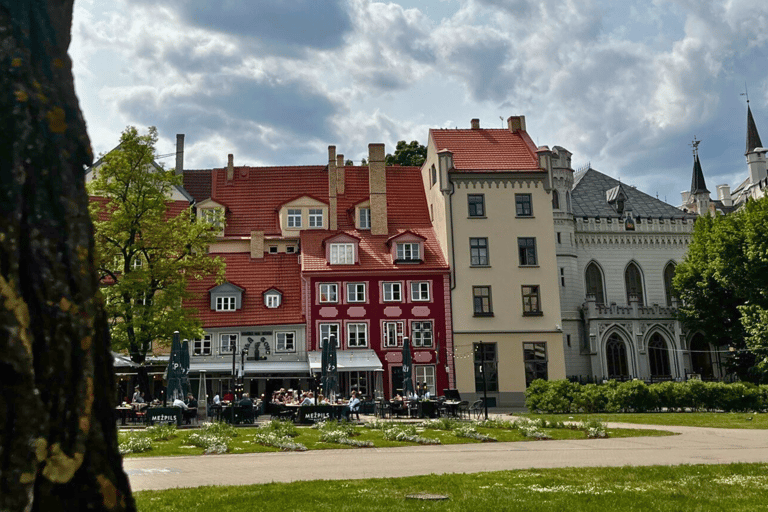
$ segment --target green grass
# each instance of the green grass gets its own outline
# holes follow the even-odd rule
[[[518,510],[530,512],[547,511],[735,511],[744,512],[766,510],[766,496],[768,492],[768,464],[733,464],[607,468],[573,468],[493,472],[476,474],[436,475],[402,478],[302,482],[229,487],[207,487],[139,492],[135,494],[139,511],[154,512],[187,510],[244,511],[380,511],[385,512],[418,510],[492,512]],[[436,502],[406,499],[406,494],[425,493],[447,495],[450,499]]]
[[[202,455],[205,449],[192,446],[186,441],[186,436],[196,430],[191,429],[178,431],[175,436],[168,440],[152,441],[152,450],[142,453],[125,455],[125,457],[146,457],[192,455]],[[263,446],[255,442],[254,438],[257,432],[256,428],[237,428],[238,435],[231,440],[229,453],[243,453],[276,452],[278,448]],[[309,427],[297,427],[299,435],[291,440],[303,444],[310,450],[335,449],[363,449],[332,443],[320,442],[320,431]],[[377,448],[408,446],[415,446],[416,443],[384,440],[382,431],[358,427],[354,427],[357,434],[354,439],[364,441],[371,440]],[[478,432],[493,436],[500,442],[544,442],[523,437],[517,430],[508,430],[484,428],[477,428]],[[479,443],[480,441],[456,437],[452,432],[431,430],[426,430],[418,434],[424,437],[440,439],[442,444],[456,444]],[[663,436],[672,434],[663,431],[624,429],[609,429],[609,437]],[[542,429],[555,440],[586,439],[585,432],[569,429]],[[127,435],[125,432],[119,432],[120,439]]]
[[[681,426],[727,428],[750,429],[768,429],[768,413],[726,413],[692,412],[690,413],[617,413],[611,414],[607,413],[591,414],[526,414],[522,415],[531,418],[543,418],[554,421],[580,421],[586,419],[596,418],[608,422],[631,423],[670,426]]]

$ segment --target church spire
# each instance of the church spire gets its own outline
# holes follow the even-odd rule
[[[710,192],[706,187],[702,169],[698,154],[698,145],[702,142],[694,137],[691,145],[693,149],[694,163],[691,188],[690,192],[691,196],[701,193],[709,194]]]
[[[755,148],[762,147],[762,143],[750,108],[748,103],[747,122],[746,155],[754,151]]]

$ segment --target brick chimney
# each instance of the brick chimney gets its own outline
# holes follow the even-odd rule
[[[264,254],[264,231],[251,231],[250,250],[250,258],[263,258]]]
[[[226,181],[229,182],[233,181],[234,177],[234,171],[233,154],[228,154],[228,162],[226,176]]]
[[[386,184],[385,149],[385,144],[370,143],[369,146],[369,156],[368,160],[369,174],[369,186],[371,217],[371,235],[388,235],[388,230]]]
[[[328,177],[329,181],[328,185],[329,195],[329,230],[333,231],[337,230],[337,170],[336,147],[331,144],[328,148]]]
[[[525,116],[511,116],[507,119],[508,127],[510,132],[514,133],[520,130],[526,131]]]
[[[478,118],[475,118],[471,120],[471,129],[476,130],[480,129],[480,122]]]
[[[344,157],[343,153],[336,156],[337,164],[337,191],[338,195],[344,195],[345,191],[345,170]]]
[[[185,134],[176,134],[176,162],[175,175],[183,175],[184,147],[184,142]]]

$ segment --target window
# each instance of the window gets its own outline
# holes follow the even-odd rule
[[[546,342],[523,342],[523,356],[525,369],[526,387],[530,386],[533,381],[537,379],[548,380],[548,363],[546,346]]]
[[[142,268],[143,267],[144,259],[142,255],[141,254],[137,254],[133,259],[131,265],[133,270],[137,270]]]
[[[411,282],[411,301],[430,301],[429,286],[429,281],[420,281],[418,282]]]
[[[432,347],[433,343],[433,329],[431,321],[415,321],[411,323],[411,339],[413,347]]]
[[[585,272],[586,286],[586,290],[587,296],[594,296],[597,304],[605,304],[605,300],[602,279],[602,275],[600,270],[596,263],[592,262],[587,267]]]
[[[276,332],[275,337],[275,352],[296,352],[295,339],[295,332]]]
[[[629,377],[626,346],[616,333],[610,336],[605,346],[608,377],[610,379],[620,378],[620,379]]]
[[[566,285],[566,283],[564,269],[562,266],[560,269],[560,277],[561,287],[565,287]]]
[[[540,308],[539,285],[522,285],[523,313],[524,316],[539,316],[543,314]]]
[[[193,342],[193,355],[211,355],[212,351],[212,339],[210,334],[205,334],[202,340],[197,338]]]
[[[332,243],[330,247],[330,264],[354,264],[354,244],[350,243]]]
[[[319,346],[321,349],[326,339],[335,340],[337,349],[340,347],[339,332],[339,324],[335,323],[330,323],[326,324],[320,324],[320,337]]]
[[[494,392],[498,391],[497,351],[496,343],[473,343],[475,378],[475,384],[476,392],[480,392],[487,391]]]
[[[371,229],[371,212],[369,207],[364,208],[359,208],[359,229]]]
[[[532,208],[532,198],[531,194],[515,194],[516,212],[517,217],[533,217]]]
[[[402,347],[403,343],[404,329],[404,322],[400,321],[395,322],[384,322],[384,327],[383,331],[384,337],[384,347]]]
[[[323,209],[309,209],[308,222],[309,220],[309,227],[322,228],[323,226]]]
[[[218,208],[207,208],[201,210],[201,216],[204,222],[218,229],[222,228],[222,224],[223,214],[222,209]]]
[[[322,283],[319,285],[320,301],[322,303],[334,303],[338,302],[338,285],[335,283]]]
[[[347,295],[346,299],[348,303],[361,302],[366,302],[365,291],[365,283],[347,283],[346,287],[347,291]]]
[[[488,238],[470,238],[470,262],[471,266],[489,266],[488,243]]]
[[[656,332],[651,338],[648,344],[648,354],[651,377],[671,377],[669,357],[667,345],[663,337]]]
[[[288,209],[287,214],[287,226],[290,228],[300,228],[302,225],[302,221],[301,217],[302,217],[301,209]]]
[[[473,286],[473,300],[474,316],[492,316],[491,290],[491,286]]]
[[[627,267],[625,271],[625,284],[627,296],[627,304],[631,303],[632,298],[636,296],[639,305],[644,305],[641,273],[637,265],[632,261]]]
[[[524,238],[518,238],[519,256],[519,266],[535,266],[537,265],[535,237],[526,237]]]
[[[664,270],[664,281],[666,298],[666,302],[667,306],[672,306],[674,297],[673,292],[673,280],[675,273],[675,267],[674,263],[669,262]]]
[[[280,305],[280,295],[278,294],[267,294],[269,295],[265,295],[265,304],[267,308],[278,308]]]
[[[552,205],[553,209],[560,209],[560,205],[559,194],[557,190],[553,188],[552,193]]]
[[[397,260],[408,261],[420,260],[420,250],[419,243],[396,243],[396,256]]]
[[[484,196],[483,194],[468,194],[468,213],[469,217],[485,217]]]
[[[273,245],[269,246],[268,251],[270,254],[277,254],[278,252],[278,247]]]
[[[557,243],[559,244],[563,243],[561,241],[561,234],[562,233],[558,232],[556,234],[557,239]]]
[[[367,334],[367,323],[349,323],[347,326],[347,347],[353,348],[368,347]]]
[[[436,389],[435,366],[431,365],[414,365],[415,370],[416,386],[420,388],[419,393],[422,394],[426,391],[428,391],[432,397],[436,396]]]
[[[437,180],[437,173],[436,168],[433,164],[430,169],[430,186],[434,186],[436,184]]]
[[[383,300],[386,302],[398,302],[402,301],[401,284],[400,282],[391,282],[382,284],[383,292]]]
[[[286,253],[291,254],[295,253],[296,247],[291,245],[290,245],[286,247]]]
[[[220,353],[232,353],[233,350],[237,350],[238,334],[220,334]]]
[[[221,296],[216,298],[216,311],[234,311],[236,308],[236,296]]]

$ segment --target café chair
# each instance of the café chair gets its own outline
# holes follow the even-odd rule
[[[470,409],[470,413],[472,414],[478,419],[483,415],[484,409],[483,404],[483,400],[482,399],[474,401]]]
[[[468,419],[470,416],[469,402],[465,400],[461,400],[458,406],[458,415],[460,418],[464,418],[465,413]]]

